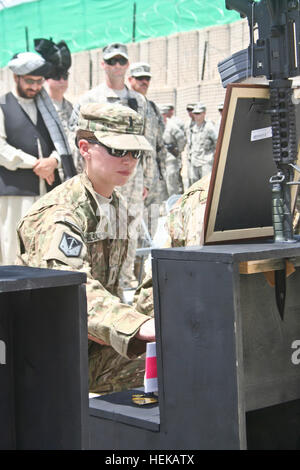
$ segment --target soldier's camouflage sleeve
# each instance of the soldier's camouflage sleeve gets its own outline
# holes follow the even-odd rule
[[[135,293],[133,304],[136,310],[146,315],[150,316],[154,316],[153,288],[151,272],[145,278],[141,285],[137,289]]]
[[[212,142],[213,148],[214,146],[215,148],[218,137],[218,133],[214,124],[210,121],[209,120],[209,124],[208,135]]]
[[[61,215],[55,211],[47,210],[47,217],[43,217],[42,209],[27,218],[25,217],[18,227],[18,232],[20,243],[20,253],[17,264],[35,267],[84,272],[87,276],[86,290],[88,309],[88,332],[95,337],[110,345],[121,355],[130,358],[136,356],[131,351],[131,345],[134,349],[134,337],[143,323],[150,318],[138,312],[131,306],[121,303],[118,297],[111,294],[98,280],[93,277],[89,260],[88,246],[83,240],[79,226],[71,213],[64,211]],[[98,253],[98,259],[92,261],[104,269],[104,253]],[[114,257],[113,253],[110,258]]]
[[[172,247],[191,246],[197,246],[202,244],[203,227],[206,204],[210,181],[210,173],[192,185],[176,203],[169,215],[168,222],[168,231],[170,235]]]
[[[153,161],[153,157],[152,152],[145,151],[143,155],[143,168],[144,182],[144,186],[148,189],[150,188],[153,180],[154,170]]]
[[[176,131],[176,138],[179,151],[181,153],[184,149],[187,141],[186,138],[184,131],[178,127],[178,131]]]
[[[163,127],[159,126],[157,134],[157,157],[162,175],[165,179],[166,176],[166,165],[167,151],[164,143],[163,136]]]
[[[75,104],[73,107],[73,109],[69,120],[68,125],[69,130],[75,133],[76,128],[80,112],[80,106],[79,104]]]

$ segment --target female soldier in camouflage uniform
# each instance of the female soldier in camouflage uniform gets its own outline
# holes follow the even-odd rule
[[[17,264],[44,268],[81,271],[87,274],[88,331],[89,337],[89,369],[90,391],[104,393],[143,385],[144,358],[139,356],[145,351],[147,341],[154,341],[154,321],[127,304],[122,304],[117,296],[119,274],[127,253],[128,237],[127,211],[122,198],[113,188],[125,184],[135,168],[141,151],[151,150],[151,146],[143,136],[143,119],[133,110],[118,104],[90,104],[82,106],[77,133],[77,142],[86,167],[84,172],[67,181],[38,201],[20,223],[18,229],[20,253]]]

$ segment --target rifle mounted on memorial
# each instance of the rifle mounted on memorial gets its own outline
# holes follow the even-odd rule
[[[224,87],[230,82],[239,81],[250,76],[256,77],[265,75],[270,82],[270,108],[266,112],[270,113],[272,130],[272,147],[274,161],[277,167],[277,173],[270,178],[272,189],[272,212],[274,232],[274,241],[291,242],[295,241],[293,233],[293,221],[291,205],[291,184],[300,184],[293,181],[294,170],[300,171],[296,164],[297,158],[297,144],[295,107],[292,97],[292,82],[290,78],[300,75],[300,55],[299,51],[300,33],[300,0],[263,0],[259,1],[245,0],[225,0],[227,9],[239,12],[242,18],[247,17],[250,31],[250,44],[248,48],[235,54],[218,65]]]

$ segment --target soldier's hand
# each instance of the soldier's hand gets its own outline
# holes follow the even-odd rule
[[[58,165],[56,158],[52,157],[48,157],[50,158],[44,158],[38,159],[36,163],[33,168],[34,173],[38,176],[44,179],[47,179],[52,174],[53,174]]]
[[[151,342],[155,341],[155,328],[154,319],[152,318],[142,324],[137,334],[136,333],[136,338],[144,341]]]

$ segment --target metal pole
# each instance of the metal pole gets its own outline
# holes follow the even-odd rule
[[[91,57],[91,53],[89,51],[89,89],[93,88],[92,87],[93,81],[93,62]]]
[[[28,53],[29,49],[29,37],[28,28],[26,25],[25,30],[25,34],[26,46],[26,50]]]
[[[201,81],[205,80],[204,79],[205,70],[206,64],[206,58],[207,52],[208,42],[206,39],[204,45],[203,59],[202,66]]]
[[[136,2],[134,2],[133,5],[133,21],[132,38],[132,42],[135,42],[136,36]]]

